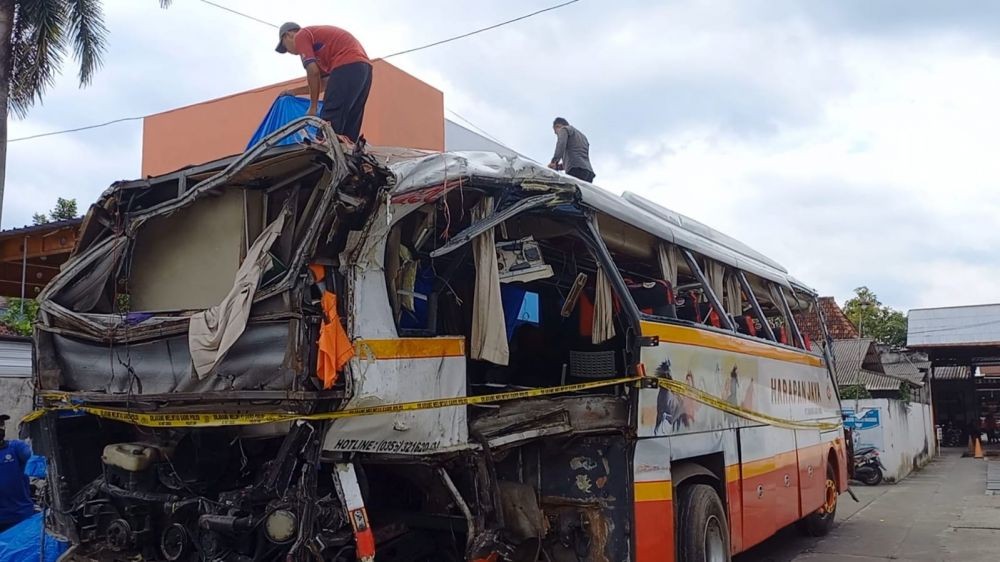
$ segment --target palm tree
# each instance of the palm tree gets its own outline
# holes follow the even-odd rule
[[[22,119],[35,103],[41,100],[47,89],[53,85],[68,50],[79,63],[79,76],[80,88],[89,85],[95,72],[101,66],[108,32],[104,22],[102,0],[0,0],[0,217],[2,212],[7,146],[7,125],[9,110]],[[167,8],[170,0],[160,0],[161,7]]]

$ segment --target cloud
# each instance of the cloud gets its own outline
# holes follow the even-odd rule
[[[1000,300],[1000,262],[993,257],[1000,238],[991,226],[1000,211],[1000,159],[995,157],[1000,120],[1000,59],[996,50],[1000,5],[989,2],[752,0],[736,3],[711,0],[661,3],[625,0],[615,3],[581,1],[554,12],[390,61],[445,92],[445,105],[523,153],[546,161],[554,143],[549,123],[562,114],[589,135],[599,183],[614,191],[633,190],[730,234],[783,263],[796,277],[843,302],[855,286],[868,285],[888,304],[900,308]],[[11,123],[11,136],[160,111],[282,80],[302,73],[294,57],[274,55],[275,30],[197,2],[178,3],[164,12],[153,2],[106,2],[111,38],[106,66],[89,89],[77,90],[71,70],[27,121]],[[4,227],[18,226],[62,196],[77,196],[83,207],[113,180],[138,174],[140,126],[134,122],[96,131],[10,145]],[[330,23],[351,29],[374,57],[446,37],[551,5],[540,0],[477,4],[475,11],[454,0],[359,2],[245,0],[237,8],[272,22]]]

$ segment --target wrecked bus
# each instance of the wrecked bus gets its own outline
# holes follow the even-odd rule
[[[306,117],[280,129],[243,155],[152,178],[113,184],[88,211],[72,258],[42,294],[35,340],[36,411],[28,418],[34,447],[49,458],[48,528],[72,542],[67,560],[266,561],[270,560],[491,561],[724,561],[793,522],[816,536],[828,531],[847,481],[844,439],[825,341],[813,346],[798,330],[793,314],[815,307],[816,295],[772,261],[727,236],[628,192],[620,197],[522,159],[487,153],[441,153],[355,148],[322,142],[277,144],[313,125],[336,138],[322,122]]]

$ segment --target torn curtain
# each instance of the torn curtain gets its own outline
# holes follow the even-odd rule
[[[470,358],[480,360],[488,361],[498,365],[509,365],[509,347],[506,335],[506,327],[500,288],[499,273],[495,243],[494,229],[490,228],[472,241],[476,272],[476,278],[473,307],[473,317],[470,347]],[[473,210],[473,222],[483,220],[491,215],[493,210],[493,197],[484,197]]]
[[[188,336],[190,351],[196,374],[200,380],[207,377],[224,357],[244,331],[248,320],[254,295],[264,272],[272,266],[272,259],[269,250],[282,231],[287,211],[280,214],[257,238],[248,251],[246,257],[236,274],[234,285],[220,304],[191,316]]]
[[[598,266],[596,281],[595,299],[593,312],[592,344],[600,344],[614,337],[615,331],[613,317],[613,296],[610,282],[603,266]]]

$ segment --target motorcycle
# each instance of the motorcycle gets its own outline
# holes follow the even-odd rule
[[[873,486],[878,485],[883,479],[883,472],[885,469],[879,458],[879,453],[877,449],[873,447],[865,447],[855,451],[854,456],[854,471],[853,478],[866,485]]]

